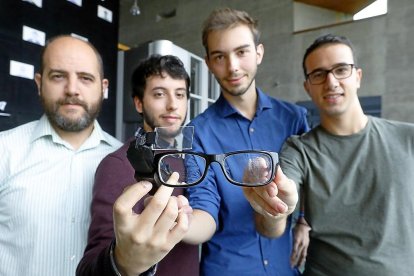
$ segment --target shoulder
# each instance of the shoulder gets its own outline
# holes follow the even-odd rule
[[[32,137],[33,132],[35,129],[39,121],[34,121],[27,123],[9,130],[4,131],[0,132],[0,143],[4,145],[8,145],[12,146],[19,145],[21,146],[29,144]]]
[[[117,139],[111,135],[104,131],[103,134],[105,138],[105,141],[110,145],[115,148],[120,148],[118,147],[122,146],[122,143]]]
[[[218,117],[216,103],[214,103],[214,104],[210,106],[204,111],[198,115],[190,121],[189,125],[197,126],[198,125],[203,125],[211,121],[214,117]]]
[[[369,118],[372,124],[372,128],[382,135],[387,135],[385,134],[394,135],[400,135],[414,137],[414,124],[406,122],[397,121],[388,119],[381,118],[369,116]]]
[[[293,103],[282,100],[268,96],[270,100],[274,109],[287,114],[291,115],[295,117],[300,117],[305,116],[307,112],[306,108],[303,107]]]
[[[129,146],[129,142],[124,143],[126,144],[121,145],[121,147],[105,156],[102,160],[98,168],[99,169],[108,169],[113,167],[117,164],[121,165],[125,164],[129,164],[129,162],[126,156],[126,153]]]
[[[284,144],[282,151],[286,149],[286,148],[290,148],[303,149],[309,147],[314,147],[317,145],[316,140],[318,140],[320,136],[320,134],[322,130],[320,126],[316,126],[316,127],[307,132],[304,133],[299,135],[293,135],[288,138],[287,139]]]

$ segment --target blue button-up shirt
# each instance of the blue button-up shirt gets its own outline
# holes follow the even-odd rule
[[[246,199],[240,187],[230,184],[224,176],[218,164],[214,163],[210,167],[208,174],[203,182],[187,190],[191,206],[195,209],[200,209],[208,212],[215,220],[217,227],[216,232],[210,241],[203,245],[201,269],[201,275],[239,275],[296,275],[297,271],[291,268],[289,261],[292,245],[292,238],[289,218],[287,230],[279,239],[271,239],[261,236],[256,230],[254,220],[254,211]],[[215,154],[248,149],[279,151],[285,139],[294,134],[300,134],[307,131],[306,110],[298,106],[272,98],[257,90],[258,98],[256,114],[252,120],[246,119],[221,96],[218,100],[203,113],[189,123],[195,127],[193,150],[209,154]]]

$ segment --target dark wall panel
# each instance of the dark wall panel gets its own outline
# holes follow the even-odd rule
[[[21,62],[34,65],[36,73],[40,66],[40,54],[42,46],[22,40],[22,30],[24,25],[46,33],[46,39],[61,34],[69,34],[73,33],[85,37],[93,44],[103,56],[105,76],[110,82],[108,97],[104,102],[101,114],[98,119],[104,129],[110,133],[115,134],[116,81],[116,71],[119,18],[119,0],[83,0],[81,7],[66,0],[43,0],[41,9],[29,1],[15,0],[0,0],[0,102],[7,102],[6,108],[0,112],[11,116],[0,116],[0,130],[8,129],[39,118],[42,113],[34,80],[17,77],[9,75],[10,60]],[[97,16],[98,4],[112,11],[112,23]]]

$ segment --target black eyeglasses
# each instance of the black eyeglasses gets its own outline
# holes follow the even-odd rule
[[[226,179],[231,183],[235,185],[252,187],[265,185],[270,183],[274,177],[278,163],[278,154],[274,152],[250,150],[238,151],[221,154],[205,154],[193,152],[167,152],[159,153],[154,156],[154,164],[157,168],[156,172],[154,176],[155,180],[166,186],[175,187],[186,187],[195,185],[201,182],[207,174],[209,165],[214,162],[219,163]],[[175,184],[168,184],[167,181],[173,172],[179,172],[179,181]]]
[[[351,76],[352,74],[352,69],[354,68],[358,68],[353,64],[341,64],[336,66],[329,70],[319,69],[315,70],[310,73],[306,75],[306,77],[309,81],[311,84],[316,85],[321,84],[325,82],[328,74],[332,73],[336,79],[340,80],[341,79],[345,79]]]

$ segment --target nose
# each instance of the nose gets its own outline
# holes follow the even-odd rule
[[[334,75],[332,72],[328,72],[326,77],[325,84],[324,82],[325,87],[331,90],[339,85],[339,81],[338,80]]]
[[[237,72],[239,68],[239,62],[238,58],[234,55],[229,55],[227,64],[228,66],[228,70],[232,72]]]
[[[176,110],[178,107],[178,100],[175,95],[175,93],[170,93],[167,100],[167,110],[169,111]]]
[[[67,79],[66,87],[66,91],[65,92],[70,95],[77,95],[79,93],[78,86],[78,80],[77,76],[68,76]]]

